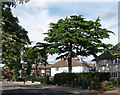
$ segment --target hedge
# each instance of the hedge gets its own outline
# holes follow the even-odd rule
[[[17,77],[16,81],[24,81],[26,79],[23,77]]]
[[[95,82],[96,84],[104,81],[109,80],[110,76],[110,73],[106,73],[92,72],[86,72],[88,73],[84,72],[82,73],[63,73],[55,74],[54,79],[54,83],[60,85],[68,84],[68,85],[72,83],[70,82],[74,82],[74,85],[78,86],[81,85],[82,81],[86,82],[89,86],[91,82]]]

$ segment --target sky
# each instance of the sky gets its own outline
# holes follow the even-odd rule
[[[39,0],[31,0],[27,3],[23,4],[19,4],[15,7],[17,8],[12,8],[13,15],[19,18],[19,24],[28,31],[28,35],[30,39],[32,42],[32,46],[34,46],[36,42],[44,42],[43,40],[46,35],[42,34],[48,32],[50,22],[52,22],[56,23],[59,19],[64,18],[67,16],[68,17],[71,15],[83,15],[83,17],[87,20],[91,20],[95,21],[99,16],[101,20],[100,22],[102,25],[102,27],[112,31],[116,34],[114,35],[110,35],[110,39],[107,39],[103,40],[103,42],[108,43],[115,45],[118,43],[118,2],[81,2],[75,1],[77,2],[72,2],[73,0],[71,2],[65,1],[67,2],[58,2],[60,1],[52,2],[39,2]],[[55,60],[57,54],[56,54],[52,56],[51,55],[49,56],[48,61],[49,64],[53,64],[59,60]],[[85,61],[87,61],[89,64],[93,58],[93,56],[88,56],[90,57],[83,57]]]

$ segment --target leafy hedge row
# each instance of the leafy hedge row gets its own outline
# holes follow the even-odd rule
[[[25,81],[25,78],[23,77],[17,77],[16,81]]]
[[[54,79],[54,83],[60,85],[68,84],[72,82],[73,80],[75,86],[76,85],[81,85],[81,84],[83,81],[87,83],[89,86],[91,82],[93,82],[97,84],[98,83],[102,82],[106,80],[109,80],[110,76],[110,73],[106,73],[92,72],[86,72],[88,73],[84,72],[82,73],[60,73],[55,75]]]

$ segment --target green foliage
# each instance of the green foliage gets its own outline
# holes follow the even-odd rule
[[[21,69],[21,65],[20,63],[21,59],[20,55],[21,57],[21,51],[24,47],[26,44],[30,43],[29,39],[27,34],[28,32],[18,24],[19,22],[17,17],[14,17],[11,11],[11,7],[10,9],[11,6],[15,6],[15,4],[11,2],[12,3],[7,2],[3,2],[2,5],[2,30],[1,28],[2,34],[2,39],[1,44],[2,42],[2,63],[6,65],[10,70],[15,69],[14,72],[14,80],[16,80],[16,78],[17,78],[19,74],[18,73],[19,69]]]
[[[49,28],[48,33],[44,33],[49,37],[45,37],[45,39],[44,40],[49,44],[46,50],[49,54],[53,54],[57,53],[59,56],[55,59],[59,59],[66,58],[68,59],[69,71],[71,71],[72,70],[71,65],[72,61],[71,60],[72,57],[75,57],[79,55],[83,56],[87,56],[92,55],[96,57],[98,52],[105,52],[105,51],[109,52],[111,50],[109,50],[112,45],[110,44],[106,44],[101,41],[101,40],[105,38],[109,38],[110,34],[114,32],[108,30],[104,28],[101,28],[100,19],[98,18],[97,17],[96,21],[88,20],[90,21],[84,19],[80,14],[79,16],[73,15],[69,17],[64,18],[66,19],[61,19],[56,23],[50,23],[50,30]]]
[[[40,82],[41,79],[40,76],[35,76],[36,81],[35,79],[35,81]]]
[[[106,83],[106,88],[113,88],[120,87],[120,80],[115,78],[112,78],[108,81],[104,81],[105,85]]]
[[[41,77],[40,78],[40,82],[44,84],[47,84],[47,77],[45,76]]]
[[[117,85],[120,85],[120,79],[111,78],[110,80],[111,84],[117,87]]]
[[[22,59],[24,62],[23,66],[24,64],[24,68],[27,68],[26,73],[28,75],[30,75],[33,63],[34,64],[36,65],[36,73],[37,71],[37,67],[40,63],[45,65],[48,64],[46,60],[48,59],[45,57],[45,54],[42,54],[40,49],[35,47],[27,47],[29,48],[25,48],[24,53],[23,51]]]
[[[25,78],[23,77],[17,77],[17,80],[15,81],[25,81]]]
[[[115,86],[113,85],[106,85],[106,88],[115,88]]]
[[[20,76],[19,72],[19,68],[15,67],[13,70],[13,80],[16,81],[18,76]]]
[[[95,83],[96,87],[96,88],[100,88],[100,82],[107,80],[109,80],[110,77],[107,77],[111,74],[109,73],[104,73],[104,77],[105,75],[106,77],[107,78],[103,79],[102,80],[103,76],[102,77],[103,73],[93,72],[88,72],[90,73],[83,72],[85,73],[63,73],[55,74],[54,79],[54,83],[59,85],[63,85],[66,84],[71,85],[72,80],[74,82],[74,86],[79,86],[80,87],[81,86],[83,82],[87,83],[87,86],[90,86],[90,83],[93,82]]]

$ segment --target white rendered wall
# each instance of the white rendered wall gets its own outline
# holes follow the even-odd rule
[[[85,72],[89,72],[89,68],[81,66],[76,66],[72,67],[72,72],[77,73]],[[68,72],[68,67],[59,67],[59,69],[60,70],[56,71],[56,68],[51,68],[51,76],[53,76],[58,73],[67,72]]]
[[[58,73],[67,72],[68,72],[68,67],[59,67],[59,70],[57,72],[56,68],[51,68],[51,76],[53,76]]]
[[[76,67],[72,67],[72,72],[78,73],[83,72],[83,68],[85,67],[79,66],[74,66]]]

